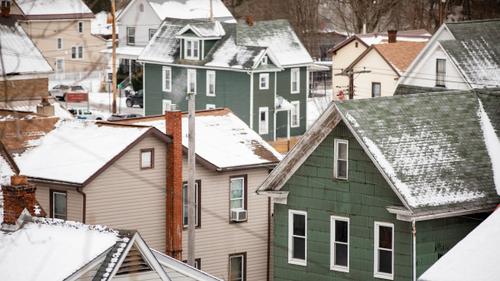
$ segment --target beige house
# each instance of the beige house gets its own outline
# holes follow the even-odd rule
[[[99,51],[106,48],[106,44],[105,40],[91,33],[91,21],[94,17],[93,13],[85,4],[82,0],[15,0],[11,6],[10,13],[18,18],[20,24],[28,35],[40,50],[57,73],[85,73],[104,70],[106,66],[105,59]],[[82,74],[82,78],[86,76]]]

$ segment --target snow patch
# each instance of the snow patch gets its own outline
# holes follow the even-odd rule
[[[479,104],[478,115],[480,119],[481,124],[481,128],[483,132],[483,135],[486,147],[491,160],[493,172],[494,181],[496,189],[498,195],[500,195],[500,141],[495,132],[495,131],[487,114],[484,110],[482,103],[480,99],[478,99]]]

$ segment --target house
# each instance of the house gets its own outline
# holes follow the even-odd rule
[[[500,209],[498,208],[493,213],[454,247],[446,254],[442,257],[421,276],[419,277],[418,281],[460,281],[471,280],[484,281],[496,279],[500,274],[498,252],[500,249]]]
[[[435,33],[427,45],[408,68],[406,75],[399,80],[397,92],[400,94],[429,91],[458,90],[499,87],[500,83],[500,50],[497,46],[500,39],[500,19],[467,21],[452,23],[444,23]]]
[[[221,280],[188,266],[182,262],[166,256],[150,249],[139,233],[134,230],[118,230],[99,225],[88,225],[76,222],[42,218],[43,212],[39,205],[33,205],[32,199],[36,201],[35,195],[36,186],[28,182],[25,176],[13,176],[11,184],[3,186],[5,217],[1,217],[2,225],[0,232],[0,245],[2,245],[0,269],[0,277],[4,280],[32,281],[37,280],[145,280],[182,281],[186,280],[217,281]],[[34,213],[24,211],[35,209]]]
[[[424,30],[414,30],[400,31],[392,30],[387,32],[379,33],[357,34],[349,37],[329,51],[332,56],[332,70],[333,74],[332,79],[333,98],[339,99],[339,95],[348,95],[349,76],[341,75],[346,68],[347,68],[362,54],[373,44],[384,44],[390,42],[426,42],[431,38],[431,34]],[[364,73],[356,77],[357,79],[366,74]],[[372,68],[379,66],[371,65]],[[375,69],[370,69],[374,72],[375,72]]]
[[[269,243],[270,212],[268,199],[254,192],[282,157],[256,133],[228,109],[197,111],[195,120],[196,132],[196,202],[195,257],[202,270],[225,280],[266,280],[270,270]],[[184,155],[182,169],[184,213],[183,218],[184,229],[183,234],[183,253],[187,253],[187,182],[188,176],[187,155]],[[166,129],[165,118],[160,115],[127,120],[121,122],[144,126],[153,126],[163,131]],[[187,114],[182,114],[182,145],[185,152],[188,148],[187,128],[188,124]]]
[[[146,115],[160,114],[169,108],[170,104],[176,104],[180,110],[187,110],[186,92],[196,93],[196,110],[225,107],[229,109],[266,140],[302,135],[306,128],[308,85],[308,66],[312,64],[312,59],[287,20],[255,21],[248,17],[247,22],[228,23],[186,20],[165,20],[156,34],[140,55],[139,60],[144,63],[144,106]]]
[[[369,47],[344,70],[347,76],[349,72],[356,72],[369,71],[366,73],[362,73],[354,79],[353,84],[355,90],[354,99],[384,96],[390,96],[394,94],[399,78],[404,76],[406,69],[424,47],[427,42],[413,42],[403,41],[399,42],[389,41],[388,43],[382,44],[373,44]]]
[[[16,0],[11,3],[10,13],[18,19],[19,23],[54,69],[56,73],[85,73],[87,76],[81,76],[77,75],[79,80],[83,77],[88,77],[90,72],[97,72],[102,71],[105,67],[105,63],[104,58],[99,51],[106,47],[106,41],[100,37],[94,36],[91,32],[91,22],[94,17],[93,13],[82,0]]]
[[[333,102],[293,149],[270,174],[259,188],[258,193],[270,196],[274,201],[273,266],[274,280],[329,280],[334,279],[357,280],[414,280],[478,225],[500,203],[500,140],[500,89],[419,94]]]

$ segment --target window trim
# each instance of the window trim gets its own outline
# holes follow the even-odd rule
[[[334,177],[335,179],[344,180],[348,180],[349,178],[349,141],[346,139],[341,139],[335,138],[334,141],[334,166],[333,164],[334,170]],[[347,145],[347,156],[345,160],[346,162],[346,174],[345,178],[343,177],[339,177],[338,174],[338,148],[340,143],[343,143]]]
[[[259,135],[265,135],[269,134],[269,108],[267,107],[259,107],[258,119],[258,123],[259,129],[258,127]],[[261,113],[263,113],[264,111],[266,118],[266,125],[264,129],[262,125],[261,127]]]
[[[168,99],[162,99],[162,114],[165,114],[165,111],[169,111],[171,110],[172,102],[172,100]],[[168,105],[168,110],[167,110],[166,105]]]
[[[216,109],[216,105],[214,104],[206,104],[205,110],[206,109],[207,110],[211,110]]]
[[[202,183],[200,178],[199,180],[195,180],[195,187],[197,195],[195,199],[197,202],[195,210],[196,215],[195,218],[195,227],[197,228],[201,228],[201,187]],[[183,214],[183,229],[187,229],[189,225],[184,225],[184,212]],[[184,180],[183,185],[183,189],[185,185],[187,187],[188,182]],[[184,206],[184,199],[183,201],[183,208]],[[197,217],[197,222],[196,220]]]
[[[264,55],[261,61],[261,65],[268,65],[268,56],[266,55]]]
[[[83,33],[84,31],[84,25],[83,21],[78,21],[77,26],[77,30],[79,33]]]
[[[62,37],[58,37],[56,40],[56,44],[57,50],[62,50],[64,47],[64,41]]]
[[[350,266],[350,217],[344,217],[332,215],[330,218],[330,270],[344,272],[348,273]],[[347,266],[335,265],[335,244],[336,243],[335,239],[336,231],[335,227],[336,225],[336,221],[340,221],[347,222]],[[343,242],[339,242],[343,244]]]
[[[186,59],[195,60],[199,60],[200,54],[200,49],[201,43],[200,45],[200,40],[196,39],[183,39],[184,41],[184,58]],[[192,43],[191,44],[191,48],[189,48],[188,47],[188,42]],[[195,49],[197,51],[197,55],[195,57],[194,53]],[[189,50],[191,54],[189,56],[188,53],[188,49],[190,49]],[[195,41],[197,44],[197,48],[195,48]]]
[[[206,73],[206,96],[216,97],[216,72],[212,70],[207,70]],[[214,78],[213,81],[213,86],[214,92],[212,93],[210,93],[209,88],[210,90],[209,76],[212,75],[212,73]]]
[[[146,148],[144,149],[140,149],[139,159],[140,169],[141,170],[145,170],[154,169],[155,157],[154,148]],[[152,153],[151,154],[150,165],[151,163],[150,167],[144,167],[142,161],[142,154],[148,152]]]
[[[136,35],[136,28],[132,26],[127,26],[126,29],[126,39],[127,45],[133,46],[137,43],[135,41]],[[134,29],[133,36],[133,41],[135,42],[130,42],[130,30]]]
[[[83,54],[84,50],[83,46],[79,45],[73,45],[71,48],[71,59],[74,60],[83,60]],[[73,48],[75,51],[75,57],[73,57]]]
[[[373,246],[374,250],[374,277],[377,278],[385,279],[390,280],[394,280],[394,259],[395,255],[394,242],[395,238],[394,233],[394,224],[392,223],[382,222],[378,221],[374,221],[374,242]],[[382,272],[378,272],[378,266],[379,256],[378,252],[379,246],[379,227],[381,226],[386,227],[390,227],[392,231],[392,241],[391,258],[392,256],[391,265],[392,273],[390,274]]]
[[[228,216],[230,225],[231,224],[242,223],[242,222],[235,222],[231,220],[231,197],[232,199],[231,185],[232,181],[236,179],[242,178],[244,182],[243,187],[243,210],[245,210],[248,212],[248,175],[246,174],[242,174],[240,175],[234,175],[229,177],[229,187],[228,189],[229,193],[228,204],[229,202],[228,208],[229,212]],[[248,220],[248,214],[247,215],[247,220],[243,222],[245,222],[249,221]]]
[[[380,97],[382,96],[381,87],[381,82],[372,82],[371,92],[371,96],[372,98],[375,97]],[[374,91],[374,87],[375,85],[379,85],[379,96],[375,96],[374,93],[375,93]]]
[[[171,92],[172,90],[172,68],[169,66],[163,66],[162,69],[162,90],[165,92]],[[169,82],[167,86],[167,83],[165,82],[166,78],[166,73],[167,69],[169,72]]]
[[[295,128],[300,127],[300,118],[301,120],[300,113],[300,101],[296,100],[298,101],[291,101],[290,104],[293,105],[298,105],[297,112],[296,117],[297,115],[297,124],[294,124],[293,121],[293,116],[291,111],[290,114],[290,126],[291,128]]]
[[[64,194],[66,199],[66,212],[64,220],[67,220],[68,218],[68,198],[67,191],[65,190],[53,189],[49,189],[49,196],[50,214],[50,218],[54,218],[55,212],[54,207],[55,209],[54,194],[58,193],[60,194]]]
[[[290,81],[290,91],[292,94],[296,94],[300,93],[300,68],[292,68],[290,74],[291,72]],[[297,73],[297,88],[295,91],[293,88],[293,81],[294,73]]]
[[[269,73],[263,73],[259,74],[259,90],[268,90],[269,88]],[[262,86],[262,78],[265,78],[266,84],[265,82],[265,86]]]
[[[306,211],[288,209],[288,263],[291,264],[303,266],[307,266],[307,242],[308,238],[307,213]],[[305,216],[305,237],[304,235],[305,241],[304,245],[305,255],[304,260],[293,258],[293,248],[291,247],[293,242],[293,216],[294,214],[301,215]]]
[[[196,69],[187,69],[187,80],[186,78],[187,84],[187,88],[186,92],[189,93],[190,83],[191,82],[189,76],[190,78],[190,73],[194,73],[194,92],[192,93],[196,94],[197,92],[197,73]]]
[[[243,266],[241,267],[243,271],[242,277],[241,281],[246,281],[247,269],[247,252],[239,252],[241,253],[237,253],[229,254],[228,259],[228,281],[231,281],[231,258],[237,257],[240,256],[242,257]]]
[[[435,86],[438,87],[442,87],[446,88],[446,59],[440,58],[436,58],[436,75]],[[443,62],[444,64],[443,69],[444,67],[444,70],[442,80],[442,84],[440,84],[439,74],[441,74],[438,68],[439,62]]]

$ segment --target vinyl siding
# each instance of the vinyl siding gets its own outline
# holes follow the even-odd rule
[[[137,273],[132,274],[122,275],[115,275],[112,280],[129,281],[160,281],[161,279],[157,272],[155,271],[151,271],[147,272]]]
[[[36,197],[39,203],[46,212],[49,217],[50,215],[50,190],[67,191],[67,219],[73,221],[82,221],[83,204],[83,199],[82,195],[77,192],[75,187],[70,187],[62,185],[51,184],[43,183],[36,183],[37,188],[36,193]]]

